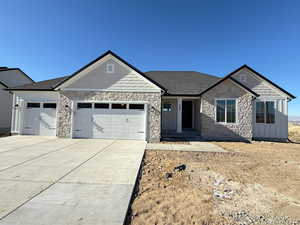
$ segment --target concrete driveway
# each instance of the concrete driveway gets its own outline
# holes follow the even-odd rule
[[[123,224],[145,148],[146,144],[144,141],[95,139],[60,139],[53,137],[19,136],[0,138],[0,225],[64,225]]]

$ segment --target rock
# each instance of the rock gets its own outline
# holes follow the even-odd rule
[[[171,173],[166,173],[165,177],[168,178],[166,179],[172,178],[173,174]]]
[[[182,164],[182,165],[176,167],[175,166],[174,171],[178,170],[176,171],[182,171],[186,169],[186,165]]]
[[[215,186],[219,186],[221,183],[222,185],[223,179],[216,179],[214,183]]]

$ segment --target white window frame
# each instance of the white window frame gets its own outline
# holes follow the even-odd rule
[[[237,98],[215,98],[215,123],[220,124],[237,124],[238,122],[238,111]],[[235,100],[235,111],[236,109],[235,116],[235,121],[234,123],[230,122],[227,122],[227,100]],[[219,100],[224,100],[225,102],[225,122],[217,122],[217,101]]]
[[[255,103],[255,124],[262,125],[275,125],[277,120],[276,115],[276,101],[274,100],[256,100]],[[256,120],[256,103],[259,102],[263,102],[264,104],[264,123],[257,123]],[[274,123],[269,123],[265,122],[267,121],[267,115],[266,102],[273,102],[274,104]]]
[[[111,63],[107,63],[106,66],[106,73],[112,74],[115,73],[115,64]]]

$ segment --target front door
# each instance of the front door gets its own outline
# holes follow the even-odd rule
[[[182,128],[185,129],[193,128],[193,102],[191,101],[183,101],[182,104]]]

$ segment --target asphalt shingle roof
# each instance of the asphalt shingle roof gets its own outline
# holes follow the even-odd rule
[[[220,80],[221,78],[215,76],[204,74],[199,72],[187,71],[150,71],[145,73],[146,76],[158,83],[167,89],[168,93],[172,95],[180,94],[195,95],[200,93],[206,89],[213,84]],[[66,76],[57,78],[38,82],[30,84],[22,85],[10,89],[12,90],[53,90],[55,86],[67,79],[70,76]]]
[[[10,90],[53,90],[56,85],[57,85],[69,77],[70,76],[63,76],[65,77],[61,77],[53,79],[37,82],[31,84],[27,84],[14,87],[15,88],[10,88]]]
[[[179,95],[177,94],[186,95],[195,95],[200,93],[205,90],[212,85],[222,79],[221,78],[214,76],[198,72],[190,71],[149,71],[144,74],[149,77],[153,80],[160,84],[167,89],[167,93],[171,95]]]

